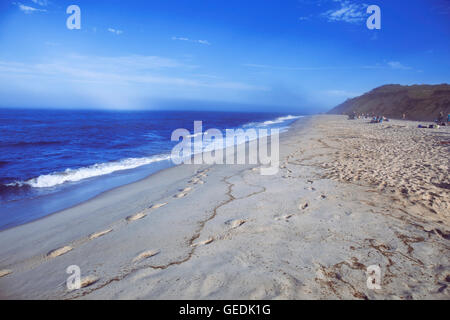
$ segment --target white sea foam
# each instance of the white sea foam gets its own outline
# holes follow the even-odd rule
[[[271,120],[263,122],[263,125],[271,125],[281,123],[286,121],[291,120],[297,119],[303,117],[301,116],[296,116],[288,115],[290,116],[280,117],[274,120]]]
[[[287,115],[289,116],[279,117],[273,120],[270,120],[262,122],[252,122],[245,125],[243,126],[247,128],[250,127],[263,127],[282,123],[289,120],[293,120],[298,119],[303,117],[304,116],[299,116]]]
[[[94,177],[110,174],[117,171],[132,169],[145,165],[165,160],[170,160],[170,155],[160,155],[156,156],[139,158],[130,158],[114,162],[102,163],[76,169],[67,169],[61,172],[56,172],[44,175],[24,181],[17,181],[6,185],[15,187],[30,186],[34,188],[47,188],[56,186],[68,182],[75,182]],[[262,127],[282,123],[286,121],[300,118],[303,116],[290,116],[281,117],[268,121],[255,123],[255,122],[244,125],[243,128],[254,127]],[[212,141],[206,138],[204,142],[208,145],[201,151],[211,150],[211,146],[208,146]],[[197,133],[187,136],[187,138],[193,138],[204,133]],[[286,131],[289,127],[285,126],[279,128],[280,132]]]
[[[156,156],[144,158],[131,158],[113,162],[103,163],[77,169],[67,169],[62,172],[55,172],[50,174],[44,175],[25,181],[20,181],[8,184],[7,186],[17,186],[19,187],[27,185],[36,188],[44,188],[53,187],[68,182],[74,182],[98,176],[109,174],[118,171],[133,169],[145,165],[156,162],[170,159],[170,156],[166,155],[159,155],[161,156]]]

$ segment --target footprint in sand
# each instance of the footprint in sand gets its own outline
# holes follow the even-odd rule
[[[165,203],[161,203],[152,205],[150,208],[151,209],[157,209],[162,207],[168,204],[167,202]]]
[[[188,194],[186,193],[180,193],[174,196],[176,198],[182,198],[186,196]]]
[[[207,172],[210,170],[207,169],[205,170],[204,170],[198,173],[198,176],[201,176],[206,177],[207,176]]]
[[[292,214],[288,214],[290,215],[286,215],[281,217],[276,217],[275,220],[278,221],[282,220],[287,221],[295,215]]]
[[[195,183],[196,184],[204,184],[205,182],[201,180],[200,180]]]
[[[286,215],[281,217],[276,217],[275,220],[278,221],[282,220],[287,221],[295,215],[293,214],[288,214],[290,215]]]
[[[299,209],[304,210],[305,210],[309,207],[309,203],[307,202],[304,203],[299,205]]]
[[[134,221],[139,220],[147,216],[148,215],[142,212],[141,212],[139,213],[138,213],[134,215],[129,216],[125,219],[129,222],[130,222]]]
[[[89,275],[91,276],[87,276],[81,279],[81,288],[84,288],[89,286],[97,282],[98,282],[99,278],[95,276]]]
[[[54,258],[62,255],[74,249],[70,246],[65,246],[51,251],[47,254],[47,257],[52,258]]]
[[[203,245],[207,245],[213,242],[214,240],[213,238],[209,238],[209,239],[202,241],[192,244],[192,247],[202,246]]]
[[[187,187],[183,189],[180,189],[181,192],[188,192],[192,190],[192,188],[191,187]]]
[[[197,178],[196,178],[192,179],[187,183],[189,183],[195,184],[199,181],[201,180]]]
[[[141,261],[150,257],[152,257],[159,254],[160,252],[160,250],[147,250],[149,251],[145,251],[140,254],[133,259],[133,262],[137,262]]]
[[[0,278],[8,275],[12,273],[12,270],[0,270]]]
[[[230,226],[231,229],[234,229],[239,227],[248,221],[240,219],[239,219],[235,220],[230,220],[225,223]]]
[[[109,229],[107,230],[106,230],[92,234],[89,236],[89,240],[92,240],[98,238],[111,232],[114,229]]]

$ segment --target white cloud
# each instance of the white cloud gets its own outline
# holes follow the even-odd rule
[[[392,67],[390,68],[394,69],[409,70],[413,68],[409,67],[408,67],[401,64],[400,62],[396,61],[392,61],[387,63],[389,67]]]
[[[243,64],[243,66],[251,68],[260,69],[271,69],[275,70],[296,71],[312,71],[333,70],[339,70],[354,69],[363,68],[361,67],[336,66],[328,67],[327,66],[323,67],[301,67],[279,66],[269,65],[259,64]]]
[[[27,14],[30,14],[34,12],[46,12],[48,11],[44,9],[40,9],[24,5],[21,3],[17,2],[13,2],[13,4],[18,6],[20,10]]]
[[[244,68],[245,67],[256,69],[276,70],[293,71],[315,71],[338,70],[347,70],[370,69],[382,69],[386,70],[389,69],[406,70],[410,70],[414,68],[408,67],[397,61],[392,61],[388,62],[384,61],[383,63],[377,63],[372,65],[340,66],[334,66],[312,67],[300,67],[284,66],[280,66],[260,64],[243,64]]]
[[[116,29],[112,28],[108,28],[108,31],[117,35],[123,34],[123,31],[121,30]]]
[[[197,43],[205,45],[211,45],[211,43],[209,41],[205,40],[195,40],[184,37],[175,37],[175,36],[170,39],[177,41],[184,41]]]
[[[330,22],[341,21],[351,23],[358,23],[363,21],[367,18],[367,14],[366,10],[369,5],[356,3],[352,1],[348,0],[332,0],[340,4],[340,8],[336,9],[329,10],[321,14],[324,17]]]
[[[269,88],[237,81],[215,78],[197,77],[190,67],[172,59],[163,57],[134,55],[117,57],[72,55],[53,60],[47,60],[41,63],[5,61],[0,61],[0,94],[5,104],[6,99],[13,105],[33,104],[35,100],[42,104],[58,107],[80,105],[108,108],[126,109],[147,108],[161,99],[215,100],[234,101],[236,97],[252,95],[258,92],[270,92]]]
[[[46,6],[48,5],[48,1],[46,0],[32,0],[32,2],[41,6]]]
[[[31,64],[7,61],[0,61],[0,74],[29,79],[59,79],[59,81],[65,81],[83,83],[94,83],[102,85],[167,85],[171,86],[176,85],[186,87],[212,88],[244,90],[268,90],[267,88],[238,82],[222,81],[214,81],[217,79],[210,79],[201,81],[193,77],[165,76],[159,74],[154,74],[153,71],[164,69],[172,69],[175,71],[181,71],[178,69],[190,70],[192,66],[187,66],[180,63],[175,60],[168,58],[153,56],[142,56],[136,55],[116,57],[103,57],[72,55],[60,61],[51,62],[36,64]]]
[[[206,45],[210,45],[210,43],[206,40],[197,40],[198,43]]]
[[[190,40],[189,38],[181,37],[172,37],[172,40],[186,41],[190,41]]]

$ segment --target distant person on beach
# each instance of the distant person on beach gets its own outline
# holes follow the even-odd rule
[[[406,118],[406,114],[404,112],[402,117],[404,121]]]
[[[382,118],[378,116],[374,116],[372,119],[371,123],[378,123],[382,122],[381,119]]]

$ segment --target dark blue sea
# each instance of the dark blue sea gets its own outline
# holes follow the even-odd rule
[[[29,222],[80,203],[110,189],[139,180],[157,171],[173,165],[169,159],[172,147],[178,142],[171,142],[171,134],[175,129],[184,128],[193,132],[193,121],[198,120],[203,121],[203,129],[216,128],[221,130],[228,129],[256,127],[277,128],[285,131],[298,115],[271,113],[193,112],[179,111],[135,111],[129,112],[113,111],[32,110],[0,109],[0,230],[5,229]]]

